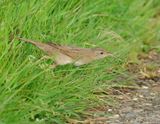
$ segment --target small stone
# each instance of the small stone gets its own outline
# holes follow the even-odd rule
[[[152,106],[152,104],[150,103],[145,103],[146,106]]]
[[[153,93],[150,93],[150,95],[155,96],[157,94]]]
[[[128,112],[125,116],[126,119],[129,120],[136,117],[136,113],[132,112]]]
[[[142,86],[142,89],[148,89],[150,87],[145,86]]]
[[[112,109],[108,109],[108,112],[112,112]]]
[[[117,97],[117,98],[122,100],[123,98],[124,100],[124,96],[120,96],[122,95],[118,96]]]
[[[133,100],[136,101],[139,99],[136,97],[134,97]]]
[[[143,111],[143,109],[134,109],[133,112],[135,113],[139,113]]]
[[[144,98],[144,96],[143,95],[139,95],[140,98]]]
[[[157,72],[159,75],[160,73],[160,67]]]
[[[133,108],[129,106],[125,105],[127,106],[121,109],[121,113],[127,113],[133,110]]]
[[[118,114],[116,114],[111,117],[112,118],[116,119],[120,117]]]

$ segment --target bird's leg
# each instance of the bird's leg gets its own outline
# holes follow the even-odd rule
[[[50,67],[53,69],[57,67],[58,66],[57,63],[53,63]]]
[[[49,56],[46,55],[42,57],[38,60],[40,61],[43,60],[47,60],[51,59],[52,61],[53,58]],[[54,63],[50,65],[50,68],[54,69],[57,65],[58,64]]]
[[[52,59],[52,57],[48,56],[44,55],[46,56],[41,57],[40,60],[47,60],[45,59],[49,60],[47,59]]]
[[[48,56],[44,55],[46,56],[41,57],[40,60],[46,59],[49,60],[47,59],[52,59],[52,57]],[[54,62],[51,66],[50,64],[50,68],[54,69],[54,67],[55,69],[58,64]]]

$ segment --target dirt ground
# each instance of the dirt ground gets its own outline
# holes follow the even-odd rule
[[[160,54],[153,50],[147,54],[143,54],[139,56],[141,63],[137,65],[138,64],[128,64],[128,70],[132,76],[133,74],[135,78],[136,79],[134,79],[137,84],[138,88],[134,89],[130,88],[122,89],[120,92],[123,94],[117,95],[117,98],[119,98],[120,105],[116,108],[112,109],[108,109],[113,115],[104,121],[95,122],[93,123],[102,124],[160,124]]]

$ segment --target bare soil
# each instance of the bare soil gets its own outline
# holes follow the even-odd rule
[[[116,108],[114,108],[112,115],[107,121],[100,123],[109,124],[160,124],[160,54],[153,50],[147,54],[143,54],[139,56],[139,58],[141,62],[139,65],[132,64],[128,65],[128,69],[130,73],[130,74],[135,76],[135,79],[134,79],[138,86],[139,87],[133,90],[134,89],[132,89],[119,98],[122,98],[118,100],[120,101],[120,105]],[[98,121],[97,124],[99,123]]]

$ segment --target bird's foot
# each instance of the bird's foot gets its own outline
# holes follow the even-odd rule
[[[40,60],[45,60],[52,59],[52,57],[48,56],[44,55],[46,56],[41,57]]]
[[[57,65],[58,64],[54,63],[49,67],[53,69],[57,67]]]

